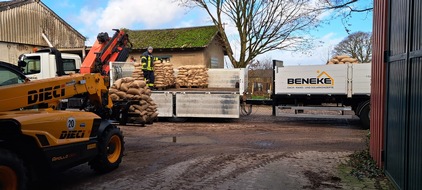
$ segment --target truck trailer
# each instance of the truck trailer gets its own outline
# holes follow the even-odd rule
[[[158,113],[158,118],[179,118],[183,119],[190,118],[239,118],[240,114],[240,109],[241,95],[246,91],[247,85],[247,73],[246,69],[208,69],[208,87],[190,88],[176,88],[162,89],[153,91],[151,97],[157,105]],[[111,62],[110,65],[111,70],[110,75],[111,83],[119,78],[131,76],[134,69],[133,63],[129,62]],[[177,75],[177,70],[175,70],[175,74]]]
[[[322,65],[290,66],[283,66],[283,61],[273,60],[273,80],[274,78],[272,97],[273,115],[283,115],[279,110],[287,109],[291,109],[295,111],[295,115],[286,115],[291,116],[299,115],[306,110],[318,110],[341,111],[343,116],[344,111],[352,110],[358,116],[365,127],[369,127],[370,100],[371,64],[367,63],[352,64]]]

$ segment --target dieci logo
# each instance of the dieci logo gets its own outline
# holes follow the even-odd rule
[[[334,79],[326,72],[325,71],[321,72],[318,69],[317,73],[320,74],[316,77],[308,78],[287,78],[287,82],[288,86],[334,86]]]

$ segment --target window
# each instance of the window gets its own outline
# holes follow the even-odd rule
[[[23,71],[25,75],[30,74],[35,74],[40,73],[41,67],[40,58],[41,60],[40,56],[30,56],[32,57],[27,57],[23,60],[27,63],[26,67],[24,67],[24,71]]]
[[[0,67],[0,86],[12,85],[13,84],[23,83],[25,81],[23,77],[22,79],[22,76],[15,73],[6,68],[2,67]]]
[[[74,59],[63,59],[63,68],[66,74],[73,73],[75,73],[79,71],[80,70],[76,69],[76,64]]]
[[[215,57],[212,57],[211,60],[211,68],[219,68],[219,59]]]

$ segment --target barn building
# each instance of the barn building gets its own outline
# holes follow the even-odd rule
[[[85,42],[86,38],[67,23],[43,3],[39,0],[15,0],[11,1],[4,1],[0,2],[0,61],[3,61],[16,64],[19,56],[24,53],[30,53],[37,49],[52,46],[64,52],[84,54]]]
[[[154,47],[153,55],[158,57],[169,58],[174,65],[174,68],[184,65],[202,65],[208,68],[224,68],[224,58],[226,52],[220,40],[220,34],[215,26],[202,26],[198,27],[181,28],[169,29],[147,30],[131,30],[125,29],[128,34],[130,39],[133,44],[133,49],[129,57],[133,56],[139,63],[141,54],[150,46]]]

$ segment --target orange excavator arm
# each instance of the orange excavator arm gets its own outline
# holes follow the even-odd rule
[[[98,34],[96,41],[87,55],[82,64],[80,71],[82,73],[101,73],[102,76],[108,75],[110,69],[109,62],[120,61],[126,61],[128,57],[130,49],[132,45],[129,40],[128,36],[123,30],[114,29],[115,33],[111,39],[106,32]]]

